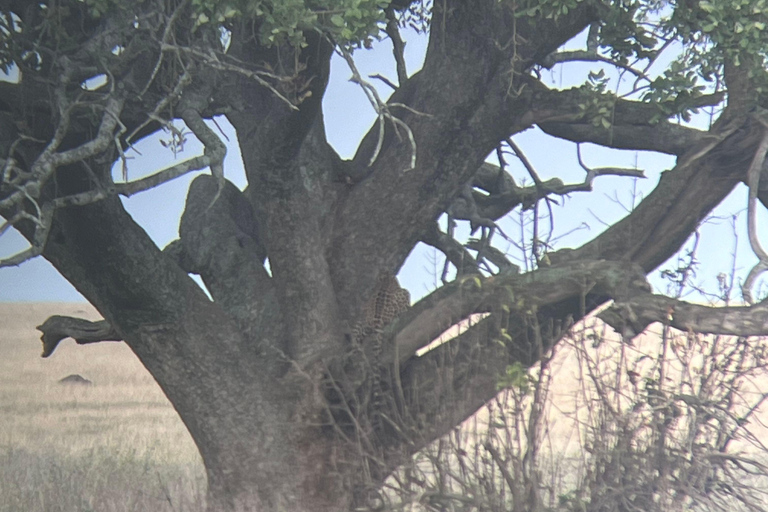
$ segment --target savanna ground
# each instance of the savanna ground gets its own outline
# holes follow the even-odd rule
[[[50,512],[197,511],[203,509],[204,473],[202,462],[186,429],[153,379],[124,343],[104,343],[79,348],[72,340],[63,341],[53,356],[47,359],[40,358],[41,344],[35,327],[53,313],[93,319],[99,317],[88,304],[0,303],[0,512]],[[91,386],[58,384],[58,380],[71,374],[78,374],[94,382]]]
[[[86,304],[0,303],[0,512],[106,512],[149,511],[196,512],[204,510],[205,485],[203,466],[188,432],[155,382],[124,343],[102,343],[80,348],[71,340],[63,341],[51,358],[40,359],[41,344],[35,327],[52,314],[98,319],[92,307]],[[555,505],[590,472],[583,446],[590,446],[591,457],[610,454],[611,446],[599,447],[593,439],[609,435],[617,422],[635,425],[633,443],[643,444],[648,438],[648,427],[663,407],[646,408],[651,381],[658,372],[659,336],[646,336],[630,346],[608,338],[604,327],[577,328],[548,361],[541,380],[513,373],[507,376],[509,390],[463,426],[463,432],[438,443],[416,458],[416,463],[440,481],[447,467],[452,489],[463,495],[473,495],[476,481],[489,477],[503,487],[504,475],[488,461],[489,445],[495,446],[495,462],[521,472],[530,456],[529,442],[536,442],[536,473],[544,478],[543,487],[552,489],[549,506]],[[680,333],[668,345],[665,392],[670,396],[698,396],[700,400],[723,401],[722,392],[684,384],[709,373],[708,382],[734,385],[724,364],[702,365],[702,353],[717,344]],[[734,419],[765,399],[768,383],[764,361],[754,361],[752,372],[738,381],[739,390],[731,411]],[[760,450],[761,441],[768,438],[768,410],[761,406],[735,440],[736,452]],[[92,381],[93,385],[62,385],[59,379],[76,373]],[[531,403],[537,399],[542,406],[536,428],[529,422]],[[597,387],[617,414],[613,418],[595,397]],[[447,451],[463,454],[457,459],[448,453],[449,465],[431,464]],[[721,339],[715,360],[728,354],[729,340]],[[682,437],[693,436],[684,424],[685,412],[676,423]],[[408,510],[425,510],[425,492]],[[530,428],[535,428],[539,434],[530,438]],[[699,422],[694,430],[710,428]],[[531,371],[534,376],[543,374],[541,368]]]

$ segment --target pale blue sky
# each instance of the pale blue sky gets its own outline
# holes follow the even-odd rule
[[[562,205],[554,208],[556,234],[571,233],[557,241],[556,248],[578,246],[626,214],[625,207],[631,207],[632,190],[641,195],[649,193],[657,183],[660,173],[674,165],[674,158],[649,152],[618,151],[585,144],[582,153],[588,166],[637,167],[646,170],[647,180],[616,177],[603,177],[595,180],[593,193],[576,193],[557,201]],[[351,74],[342,58],[334,57],[329,87],[324,102],[324,112],[329,140],[343,158],[352,157],[361,138],[375,120],[375,114],[359,86],[348,81]],[[736,212],[742,212],[738,222],[739,259],[737,264],[743,276],[755,261],[746,242],[746,188],[741,186],[714,212],[725,219],[708,221],[701,228],[699,281],[709,289],[714,289],[717,273],[730,271],[734,238],[731,232],[729,217]],[[129,212],[161,248],[176,237],[179,219],[188,186],[194,175],[189,175],[123,201]],[[0,269],[0,301],[81,301],[83,297],[42,258],[36,258],[17,267]],[[575,144],[547,137],[536,128],[515,136],[515,141],[524,151],[543,179],[558,176],[566,182],[581,182],[585,173],[577,164]],[[415,299],[437,286],[443,260],[430,249],[419,245],[399,274],[403,285],[409,288]],[[129,165],[129,179],[136,179],[174,161],[174,156],[154,137],[140,142]],[[379,73],[392,78],[396,76],[389,41],[383,41],[368,51],[358,51],[354,56],[362,76]],[[591,66],[582,64],[567,64],[544,77],[551,86],[566,87],[582,83]],[[426,45],[426,38],[406,33],[408,70],[412,73],[421,65]],[[241,188],[246,185],[238,148],[231,142],[225,164],[227,178]],[[0,237],[0,258],[24,249],[26,243],[18,233],[12,232]],[[511,237],[519,239],[520,229],[516,221],[518,213],[513,211],[512,218],[501,221],[501,227]],[[200,153],[200,145],[192,139],[177,158],[188,158]],[[515,178],[522,181],[527,174],[514,158],[509,158]],[[234,133],[224,120],[218,121],[231,141],[235,141]],[[389,95],[388,87],[374,80],[382,95]],[[655,272],[651,279],[658,289],[664,287]]]

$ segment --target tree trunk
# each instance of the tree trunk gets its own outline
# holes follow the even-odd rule
[[[202,455],[209,483],[210,510],[217,512],[244,511],[336,511],[349,509],[352,487],[360,481],[359,464],[342,448],[329,425],[321,387],[325,368],[319,364],[297,369],[267,345],[243,333],[237,321],[208,299],[193,281],[152,243],[143,230],[125,213],[117,197],[99,203],[60,211],[56,217],[54,231],[46,248],[46,256],[92,302],[152,374],[181,417]],[[127,271],[115,271],[118,262]]]

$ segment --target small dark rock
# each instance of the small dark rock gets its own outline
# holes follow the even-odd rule
[[[77,374],[72,374],[59,380],[58,383],[62,384],[73,385],[91,385],[93,382]]]

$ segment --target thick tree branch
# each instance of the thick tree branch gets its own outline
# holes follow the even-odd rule
[[[510,318],[510,338],[501,340],[497,320],[493,315],[467,327],[454,338],[419,357],[413,358],[403,365],[402,379],[403,389],[408,389],[401,415],[405,423],[416,421],[418,426],[414,436],[400,446],[406,458],[454,429],[499,393],[499,382],[509,364],[520,363],[527,368],[539,361],[543,350],[565,333],[570,325],[567,319],[554,329],[541,328],[530,314],[521,317],[513,313]],[[395,456],[392,461],[395,465],[399,462]],[[543,321],[545,315],[539,315]]]
[[[281,315],[275,295],[274,285],[264,266],[266,253],[263,219],[252,207],[246,196],[227,180],[222,188],[214,177],[203,175],[195,179],[190,187],[179,230],[180,239],[166,249],[183,268],[201,276],[214,301],[235,318],[242,331],[254,347],[276,347],[281,327]]]
[[[282,329],[280,353],[304,367],[318,361],[323,355],[338,353],[342,350],[344,338],[339,329],[337,302],[324,249],[332,242],[326,231],[331,221],[331,205],[337,198],[334,184],[337,180],[340,159],[327,142],[322,117],[322,99],[327,83],[333,46],[319,33],[307,33],[307,46],[296,53],[293,48],[285,48],[286,53],[296,58],[284,59],[276,48],[264,48],[252,34],[252,26],[247,25],[233,27],[231,52],[234,57],[256,66],[264,66],[265,62],[289,78],[281,85],[303,99],[296,110],[289,108],[269,91],[246,79],[238,78],[237,84],[246,103],[229,113],[228,118],[247,143],[241,146],[249,187],[247,193],[250,201],[266,218],[264,236],[273,277],[282,284],[276,291],[276,298],[283,316],[292,320],[280,323]]]
[[[588,142],[617,149],[654,151],[674,155],[682,155],[692,146],[706,137],[706,132],[665,121],[659,121],[656,125],[648,126],[615,123],[609,128],[599,127],[587,122],[544,122],[537,125],[547,134],[577,143]]]
[[[572,298],[590,295],[618,299],[649,291],[649,286],[641,269],[620,262],[602,261],[591,261],[544,268],[525,274],[498,275],[485,278],[470,276],[458,280],[435,291],[415,304],[384,332],[384,338],[394,340],[387,345],[390,349],[385,360],[394,360],[395,350],[401,364],[447,329],[474,314],[504,310],[515,311],[524,316],[528,312]]]
[[[330,58],[334,47],[320,34],[307,34],[307,46],[298,53],[295,59],[281,59],[279,50],[262,46],[253,36],[251,24],[233,26],[229,58],[234,59],[244,67],[263,68],[270,67],[276,75],[283,77],[280,85],[282,94],[291,100],[291,108],[271,91],[255,82],[249,77],[233,75],[233,85],[224,92],[236,98],[227,117],[237,130],[239,136],[247,139],[250,143],[241,148],[248,180],[253,187],[275,185],[275,170],[283,170],[299,152],[304,141],[316,120],[321,114],[322,101],[330,70]],[[284,47],[285,55],[293,54],[294,49]]]
[[[629,340],[640,334],[652,323],[658,322],[682,331],[698,333],[743,336],[768,336],[768,303],[764,302],[748,307],[714,307],[689,303],[661,295],[643,294],[627,300],[618,301],[606,310],[598,314],[599,318],[604,321]]]
[[[536,123],[588,121],[589,111],[585,112],[578,107],[586,99],[594,97],[596,93],[577,88],[563,90],[551,89],[539,81],[532,81],[531,85],[536,91],[537,96]],[[604,95],[604,99],[612,103],[612,122],[617,125],[655,126],[658,120],[663,120],[663,110],[660,105],[654,103],[623,99],[610,95]],[[696,108],[718,105],[724,100],[725,94],[721,92],[701,96],[690,101],[690,108]]]
[[[577,142],[590,142],[619,149],[649,150],[669,154],[680,155],[707,136],[707,132],[678,125],[666,120],[660,106],[650,103],[607,97],[606,101],[612,101],[611,127],[595,126],[589,113],[579,109],[579,105],[585,102],[584,92],[580,89],[570,89],[561,91],[547,88],[539,82],[531,84],[537,91],[535,122],[544,132],[556,137]],[[724,97],[722,93],[699,97],[695,106],[703,106],[720,103]]]
[[[399,359],[394,366],[403,368],[401,378],[403,389],[408,390],[401,413],[404,423],[417,418],[419,426],[417,442],[402,446],[409,453],[413,453],[443,435],[469,417],[498,393],[499,380],[508,365],[518,362],[527,368],[540,360],[542,353],[559,340],[573,322],[610,297],[626,297],[629,302],[651,290],[640,268],[627,269],[626,265],[616,262],[589,262],[583,267],[548,268],[518,276],[497,276],[484,281],[481,287],[469,286],[473,278],[469,278],[448,296],[443,296],[445,287],[415,305],[413,314],[406,313],[393,327],[394,331],[406,322],[410,322],[395,335],[395,343],[400,342],[395,352]],[[416,332],[415,327],[424,322],[423,336],[430,338],[438,331],[426,332],[427,323],[440,322],[441,315],[449,315],[451,310],[463,312],[451,318],[458,318],[469,312],[491,312],[490,316],[460,329],[456,337],[418,357],[408,357],[406,334]]]
[[[122,339],[108,322],[104,320],[94,321],[65,316],[55,315],[48,318],[43,324],[39,325],[37,329],[42,332],[41,339],[43,346],[41,357],[45,358],[50,356],[63,339],[69,337],[73,338],[77,344],[87,344],[108,341],[122,341]]]
[[[413,454],[449,432],[468,418],[497,394],[499,378],[511,360],[509,353],[503,345],[493,341],[495,337],[493,321],[486,318],[468,329],[452,340],[407,363],[404,367],[401,378],[403,387],[410,393],[406,397],[407,405],[403,414],[406,420],[419,421],[418,437],[401,447],[409,454]]]
[[[418,439],[415,444],[409,440],[403,448],[412,453],[442,435],[468,417],[497,393],[497,380],[509,363],[516,362],[529,366],[539,359],[542,351],[557,341],[566,331],[571,322],[610,298],[630,298],[648,292],[650,288],[641,269],[617,262],[595,261],[542,269],[523,275],[467,276],[437,290],[415,304],[382,332],[384,344],[380,360],[385,361],[397,377],[389,386],[401,395],[400,424],[419,423]],[[453,339],[419,357],[414,355],[449,328],[478,313],[492,313]],[[510,340],[500,342],[504,333],[509,333]],[[373,348],[366,345],[367,357],[371,357]],[[395,456],[394,465],[403,462]]]

